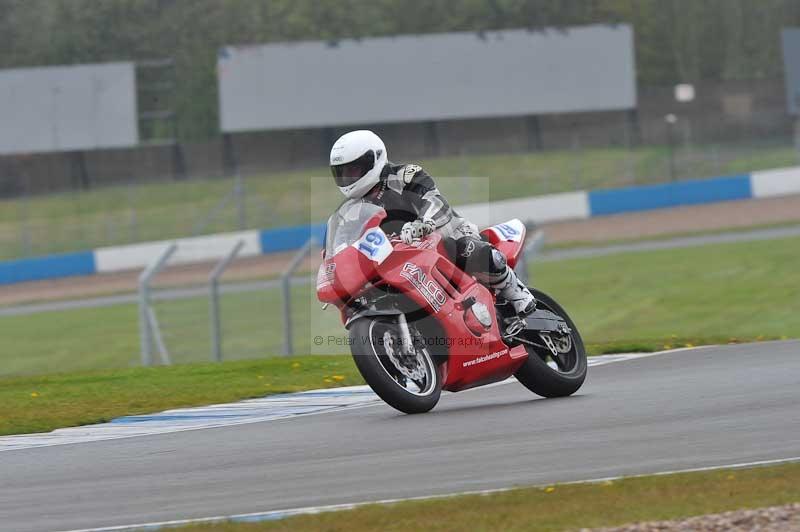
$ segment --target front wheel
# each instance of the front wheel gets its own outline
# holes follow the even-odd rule
[[[379,318],[361,318],[352,323],[350,330],[351,352],[356,366],[367,383],[379,397],[395,409],[410,414],[427,412],[436,405],[440,397],[442,385],[440,373],[427,348],[418,341],[413,341],[409,349],[403,341],[399,322],[395,319],[381,317]],[[416,335],[412,329],[411,334]]]
[[[549,398],[569,396],[576,392],[582,385],[586,377],[587,363],[585,348],[580,334],[576,326],[566,312],[554,299],[535,289],[529,288],[539,303],[537,308],[544,308],[562,317],[572,331],[568,334],[543,333],[556,352],[555,356],[545,344],[549,342],[534,332],[528,332],[526,340],[530,342],[524,344],[529,355],[526,361],[515,375],[519,382],[538,395]]]

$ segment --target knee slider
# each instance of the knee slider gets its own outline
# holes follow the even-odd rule
[[[469,273],[486,273],[493,274],[505,272],[506,267],[506,260],[504,255],[487,242],[478,238],[470,236],[460,238],[456,241],[458,258],[457,265]]]
[[[480,269],[481,256],[480,249],[482,241],[471,236],[464,236],[459,238],[455,241],[456,247],[456,264],[463,270],[470,273]]]

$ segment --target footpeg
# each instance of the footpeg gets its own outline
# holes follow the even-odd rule
[[[518,317],[512,317],[505,320],[506,325],[505,330],[503,337],[507,339],[515,336],[524,329],[526,324],[524,320]]]

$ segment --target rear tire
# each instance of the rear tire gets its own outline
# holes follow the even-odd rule
[[[439,369],[428,351],[425,347],[417,348],[417,361],[425,378],[420,380],[418,384],[401,374],[390,358],[383,340],[386,334],[400,338],[399,326],[396,321],[389,318],[361,318],[352,323],[350,329],[351,351],[356,366],[367,383],[378,396],[395,409],[408,414],[429,412],[438,402],[441,393],[442,383]]]
[[[587,362],[584,344],[576,326],[563,308],[552,298],[540,291],[530,288],[531,293],[535,296],[539,303],[537,308],[545,308],[562,317],[572,331],[571,336],[571,348],[569,352],[558,356],[563,358],[565,368],[554,369],[546,361],[548,357],[552,358],[552,354],[547,350],[543,350],[523,343],[529,355],[526,361],[514,376],[527,388],[538,395],[549,398],[570,396],[575,393],[582,385],[586,377],[587,369]],[[541,339],[537,337],[530,339],[542,343]]]

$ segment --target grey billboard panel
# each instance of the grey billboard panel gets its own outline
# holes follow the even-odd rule
[[[629,109],[637,107],[632,27],[598,25],[557,30],[534,31],[516,30],[483,33],[455,33],[348,40],[335,43],[317,42],[284,43],[255,46],[229,46],[220,50],[218,64],[221,128],[223,132],[464,118],[473,118],[584,111]]]
[[[782,43],[784,64],[785,80],[787,96],[787,105],[790,114],[798,114],[800,107],[800,28],[787,28],[782,31]]]
[[[0,154],[62,151],[131,146],[139,143],[138,116],[136,104],[135,69],[133,63],[110,63],[104,64],[0,70]]]

